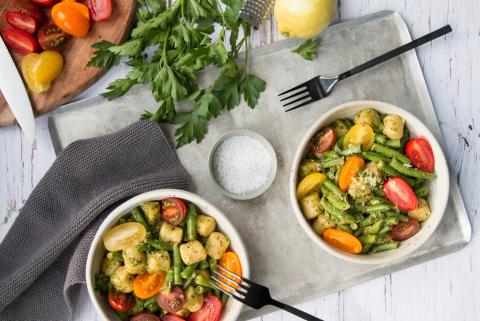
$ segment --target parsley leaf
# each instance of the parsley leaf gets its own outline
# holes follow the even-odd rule
[[[174,103],[172,98],[167,98],[169,99],[164,100],[160,106],[154,114],[151,113],[147,111],[144,112],[141,116],[142,119],[147,119],[151,121],[158,122],[164,122],[171,123],[174,119],[176,114],[175,107]]]
[[[103,40],[92,45],[91,47],[95,49],[94,55],[86,65],[90,67],[107,68],[114,64],[117,64],[119,61],[119,57],[108,49],[114,45],[107,41]]]
[[[140,39],[134,39],[136,40],[132,40],[128,41],[121,45],[117,45],[111,46],[109,47],[109,51],[117,55],[131,57],[139,55],[143,50],[142,45],[142,40]]]
[[[302,57],[307,60],[312,61],[317,57],[317,47],[319,43],[319,39],[309,39],[292,51],[298,54]]]
[[[243,93],[245,101],[249,107],[253,109],[257,105],[259,97],[260,97],[260,93],[264,91],[266,87],[266,82],[259,78],[253,75],[249,74],[245,78],[243,82],[241,83],[240,88],[241,93]]]
[[[125,94],[136,82],[137,81],[127,78],[122,78],[124,79],[119,79],[109,84],[107,88],[109,91],[106,92],[101,95],[109,100],[111,100],[117,98]]]

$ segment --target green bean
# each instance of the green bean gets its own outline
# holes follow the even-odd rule
[[[173,247],[173,260],[174,282],[172,282],[176,285],[181,285],[183,282],[181,277],[180,274],[182,270],[183,266],[183,262],[181,258],[180,252],[178,244],[174,244]]]
[[[120,321],[125,321],[129,320],[129,318],[128,314],[124,312],[120,312],[115,310],[112,311],[116,314]]]
[[[377,234],[377,236],[381,237],[382,236],[384,235],[391,230],[391,226],[389,225],[385,225]]]
[[[323,154],[323,158],[326,159],[331,159],[338,158],[339,156],[335,151],[331,150],[327,151],[326,150]]]
[[[366,213],[366,207],[363,205],[358,203],[354,203],[353,206],[354,210],[356,210],[358,212],[362,213]]]
[[[379,252],[386,251],[398,248],[399,243],[396,241],[391,241],[389,242],[377,245],[374,246],[372,250],[373,253],[377,253]]]
[[[224,309],[229,299],[229,297],[226,293],[222,293],[221,296],[221,300],[222,306]]]
[[[415,180],[413,178],[403,175],[399,172],[389,165],[385,163],[381,162],[379,162],[380,166],[381,169],[388,175],[392,177],[398,176],[405,180],[410,186],[413,186],[415,184]]]
[[[364,227],[364,233],[367,234],[377,234],[383,226],[384,220],[382,219],[379,220],[374,223],[374,224]]]
[[[342,211],[346,211],[350,208],[350,204],[346,201],[333,193],[326,187],[322,185],[321,188],[322,193],[333,206]]]
[[[182,288],[184,291],[188,289],[193,282],[197,275],[196,273],[193,273],[185,280],[184,284]]]
[[[330,168],[340,166],[342,166],[344,163],[345,162],[343,157],[339,157],[337,158],[333,158],[327,159],[321,162],[323,168]]]
[[[325,211],[341,224],[348,224],[355,223],[355,218],[351,215],[336,208],[325,198],[321,198],[321,205]]]
[[[203,287],[212,288],[212,286],[209,279],[202,275],[198,275],[197,277],[196,275],[195,282],[196,284],[201,286]]]
[[[393,148],[398,149],[402,147],[402,144],[400,139],[396,139],[394,140],[387,140],[385,144],[387,146]]]
[[[373,193],[374,191],[374,195],[381,197],[385,197],[383,196],[385,195],[383,189],[379,187],[375,187],[377,188],[374,188]]]
[[[108,252],[107,257],[108,259],[116,261],[123,262],[124,260],[123,256],[121,251],[116,251],[114,252]]]
[[[210,258],[209,261],[209,267],[211,274],[213,274],[215,270],[216,271],[218,263],[216,259]]]
[[[400,220],[398,216],[390,216],[385,219],[385,221],[386,225],[390,226],[398,224]]]
[[[389,160],[389,158],[381,154],[375,152],[367,151],[365,152],[362,153],[362,154],[367,160],[374,161],[385,161]]]
[[[386,156],[392,158],[396,159],[405,164],[410,164],[411,160],[406,156],[399,152],[395,150],[379,144],[375,143],[374,143],[372,147],[373,151],[377,152]]]
[[[435,173],[426,172],[419,170],[415,168],[407,167],[402,164],[396,160],[394,158],[389,164],[392,168],[396,170],[402,174],[412,177],[413,177],[430,180],[434,179],[437,177]]]
[[[192,264],[185,267],[180,274],[181,277],[185,279],[190,277],[191,275],[194,271],[198,267],[199,263],[194,263],[196,264]]]
[[[341,150],[339,153],[343,156],[348,156],[356,154],[360,154],[361,152],[361,144],[356,144],[352,145],[349,145],[348,149],[345,150]]]
[[[202,260],[199,264],[199,269],[203,270],[209,268],[209,264],[207,260],[205,259],[206,260]]]
[[[221,294],[221,291],[217,288],[213,288],[213,292],[214,296],[217,296],[215,297],[220,298]]]
[[[145,242],[145,243],[158,250],[162,250],[171,251],[173,250],[173,244],[170,242],[154,239],[147,239]]]
[[[375,243],[376,237],[375,235],[371,234],[365,234],[363,235],[362,235],[358,238],[362,244],[371,244]]]
[[[360,253],[364,254],[368,254],[373,245],[374,244],[366,244],[362,246],[362,252]]]
[[[197,294],[203,294],[207,293],[210,289],[210,288],[199,285],[197,285],[194,290],[195,290],[196,295]]]
[[[160,308],[156,300],[156,296],[152,296],[152,297],[144,301],[144,306],[149,312],[154,313],[160,310]]]
[[[326,179],[322,186],[324,186],[330,190],[333,193],[339,197],[343,199],[344,199],[346,195],[339,189],[338,185],[329,179]]]
[[[351,227],[349,226],[351,225],[345,224],[340,224],[338,227],[344,231],[350,233],[354,232],[353,231]]]
[[[139,313],[140,312],[144,309],[143,300],[137,298],[135,306],[128,312],[130,315],[134,315]]]
[[[337,140],[335,144],[335,148],[336,147],[341,150],[342,148],[343,150],[343,144],[346,134],[345,134],[341,136],[337,139]]]
[[[388,204],[382,203],[384,204],[379,204],[367,206],[366,205],[365,209],[367,213],[376,212],[386,212],[390,210],[390,206]]]
[[[353,232],[353,234],[354,236],[359,237],[363,232],[363,228],[361,227],[357,229]]]
[[[375,134],[374,140],[376,141],[374,142],[384,145],[386,141],[386,136],[382,134]]]
[[[341,170],[342,167],[338,167],[335,172],[334,181],[335,179],[335,184],[338,184],[339,180],[339,178]]]
[[[145,220],[145,219],[141,211],[138,207],[135,207],[131,212],[133,219],[144,226],[147,232],[150,232],[150,227]]]
[[[164,291],[169,293],[171,290],[172,285],[174,276],[174,271],[171,269],[167,271],[166,277],[164,282],[163,289]]]
[[[187,239],[188,241],[192,241],[196,240],[197,236],[196,229],[196,218],[197,216],[196,207],[194,204],[190,203],[187,210],[186,221],[186,231]]]
[[[429,192],[429,188],[424,184],[419,187],[415,188],[414,191],[418,198],[426,198],[428,196]]]

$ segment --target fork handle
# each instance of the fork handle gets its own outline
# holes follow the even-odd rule
[[[305,320],[312,321],[323,321],[323,320],[316,317],[305,312],[288,305],[278,301],[272,299],[270,303],[272,305],[286,311],[291,313]]]
[[[382,63],[395,57],[410,50],[429,42],[446,34],[452,31],[451,25],[447,25],[439,29],[410,42],[375,58],[356,67],[339,75],[338,79],[342,80],[377,65]]]

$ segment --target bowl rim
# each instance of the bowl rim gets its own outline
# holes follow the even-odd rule
[[[289,185],[290,202],[296,217],[302,228],[313,241],[328,253],[336,257],[350,262],[364,264],[384,264],[399,260],[409,255],[426,242],[435,231],[443,217],[447,204],[449,196],[449,185],[450,183],[448,166],[444,154],[440,145],[435,137],[422,121],[409,112],[392,104],[384,102],[371,100],[358,100],[344,103],[336,106],[325,113],[312,124],[305,133],[299,143],[292,162]],[[366,108],[370,107],[383,113],[388,110],[389,114],[397,114],[406,120],[409,128],[413,128],[423,136],[427,136],[434,152],[436,164],[437,182],[441,182],[440,188],[442,193],[435,199],[435,203],[438,208],[423,225],[427,222],[429,229],[422,234],[418,233],[422,238],[418,241],[409,245],[409,248],[405,250],[401,253],[396,251],[389,251],[380,253],[365,255],[355,255],[344,252],[329,245],[314,231],[310,224],[304,217],[299,206],[296,196],[296,185],[298,168],[307,146],[314,134],[334,115],[340,113],[344,110],[351,108],[362,108]]]
[[[94,268],[93,263],[97,248],[101,244],[103,235],[108,228],[112,227],[119,218],[127,214],[133,208],[146,201],[153,200],[160,200],[169,197],[177,197],[191,202],[200,207],[209,209],[208,214],[215,218],[217,222],[217,226],[223,231],[228,230],[226,233],[229,238],[235,245],[235,250],[239,257],[242,265],[242,273],[244,277],[250,278],[250,263],[246,247],[237,230],[225,214],[208,201],[196,194],[187,191],[176,189],[157,189],[137,195],[127,200],[112,210],[100,225],[90,246],[87,258],[86,267],[86,284],[89,297],[94,306],[97,313],[105,320],[112,320],[109,316],[104,313],[103,304],[97,300],[94,282]],[[220,321],[232,321],[236,320],[242,311],[243,305],[238,301],[234,300],[230,300],[231,304],[228,314],[221,317]]]
[[[226,132],[217,139],[210,150],[208,158],[208,170],[210,179],[218,190],[227,197],[237,200],[250,200],[261,196],[270,188],[274,181],[277,171],[278,162],[275,150],[269,141],[262,135],[252,130],[246,129],[237,129]],[[215,153],[218,148],[225,140],[235,136],[248,136],[253,138],[259,140],[266,149],[271,158],[272,163],[268,178],[265,184],[259,189],[247,194],[236,194],[228,191],[219,184],[214,174],[213,165],[213,158]]]

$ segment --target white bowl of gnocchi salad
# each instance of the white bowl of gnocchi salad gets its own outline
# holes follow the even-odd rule
[[[232,299],[211,285],[210,277],[217,266],[221,266],[239,275],[249,277],[249,263],[245,247],[236,230],[222,213],[207,201],[192,193],[173,189],[163,189],[149,192],[136,196],[122,204],[112,211],[101,225],[91,245],[87,261],[86,280],[89,295],[97,311],[104,320],[119,321],[232,321],[237,319],[242,308],[242,304]]]
[[[338,257],[355,263],[378,264],[387,263],[404,257],[419,247],[432,235],[442,218],[447,204],[449,191],[449,176],[447,163],[439,143],[423,123],[414,116],[402,109],[387,103],[374,101],[354,101],[336,107],[324,114],[305,134],[295,155],[291,171],[290,188],[290,200],[297,218],[303,229],[321,248]]]

